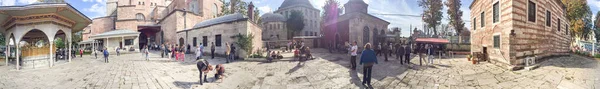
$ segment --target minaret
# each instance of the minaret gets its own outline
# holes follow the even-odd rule
[[[254,15],[253,17],[254,13],[253,15],[254,9],[253,11],[254,7],[254,6],[252,2],[250,2],[250,4],[246,7],[248,7],[247,11],[248,9],[247,14],[247,15],[250,20],[254,20]]]

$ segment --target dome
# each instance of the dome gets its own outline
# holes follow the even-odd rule
[[[262,15],[260,19],[261,19],[261,22],[282,22],[286,21],[285,17],[283,15],[279,14],[269,13],[264,13],[266,14]]]
[[[309,7],[314,8],[310,2],[311,1],[305,0],[285,0],[281,5],[279,8],[279,9],[288,7],[296,5],[304,5]]]

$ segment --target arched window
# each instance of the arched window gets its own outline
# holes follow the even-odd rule
[[[366,26],[365,25],[363,32],[363,44],[365,44],[369,42],[370,40],[370,32],[368,27]]]
[[[136,15],[136,19],[139,21],[143,21],[145,18],[143,14],[141,13],[137,13]]]
[[[212,11],[214,16],[217,16],[218,14],[218,6],[215,4],[217,3],[213,4],[213,8]]]

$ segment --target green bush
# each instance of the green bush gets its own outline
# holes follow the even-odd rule
[[[250,57],[253,58],[264,58],[264,56],[263,55],[255,54],[251,54]]]
[[[595,54],[594,58],[600,58],[600,54]]]

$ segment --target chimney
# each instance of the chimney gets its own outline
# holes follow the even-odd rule
[[[237,10],[235,8],[237,5],[237,0],[230,0],[230,9],[232,10],[229,10],[233,13],[238,13],[234,10]]]
[[[253,14],[254,8],[254,6],[252,2],[250,2],[250,5],[249,3],[248,8],[247,15],[250,20],[253,20],[254,18]]]

